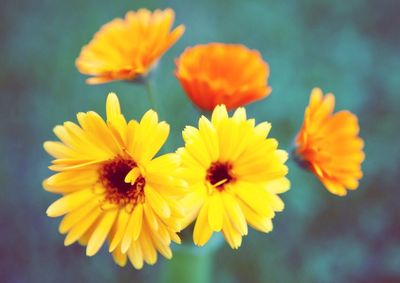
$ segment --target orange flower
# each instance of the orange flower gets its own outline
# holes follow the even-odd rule
[[[321,89],[317,88],[312,90],[309,104],[305,112],[304,121],[301,129],[296,138],[296,152],[300,161],[314,173],[331,193],[341,196],[347,195],[347,190],[355,190],[359,184],[359,180],[362,176],[361,164],[365,157],[363,150],[364,142],[359,136],[359,127],[357,117],[349,111],[341,111],[333,113],[335,101],[334,95],[330,93],[324,97]]]
[[[267,84],[269,73],[268,63],[264,62],[259,52],[248,48],[242,45],[217,43],[212,43],[205,45],[199,45],[186,49],[176,62],[177,69],[175,73],[185,91],[194,104],[204,110],[213,110],[216,105],[225,104],[228,110],[233,109],[263,98],[270,94],[271,89]]]
[[[76,61],[77,68],[82,73],[93,77],[88,79],[87,83],[92,84],[96,84],[108,82],[116,80],[132,80],[140,76],[146,76],[151,69],[163,54],[180,38],[184,31],[184,26],[180,25],[172,31],[171,30],[175,15],[172,9],[150,11],[146,9],[141,9],[136,12],[130,11],[126,14],[125,19],[117,18],[106,24],[95,34],[91,42],[82,48],[80,55]]]

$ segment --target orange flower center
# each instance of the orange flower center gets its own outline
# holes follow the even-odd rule
[[[227,184],[235,180],[235,179],[232,174],[232,164],[229,163],[213,162],[207,171],[206,178],[207,181],[219,191],[223,191],[226,184]]]
[[[145,179],[140,175],[133,184],[125,182],[125,177],[133,168],[137,167],[136,161],[124,159],[118,157],[103,165],[100,171],[100,176],[99,180],[106,189],[106,198],[109,202],[124,205],[131,203],[135,205],[140,202],[144,202],[144,195]]]

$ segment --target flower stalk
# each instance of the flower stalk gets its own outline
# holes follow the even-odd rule
[[[150,104],[154,111],[159,111],[156,95],[155,90],[154,92],[154,87],[151,79],[147,78],[146,77],[145,82],[146,90],[147,92]]]
[[[198,283],[208,283],[213,281],[213,268],[216,254],[219,248],[222,246],[223,242],[221,235],[214,236],[205,247],[197,247],[192,244],[183,244],[179,246],[175,246],[173,260],[169,261],[164,264],[160,280],[160,282],[171,283],[183,282]]]

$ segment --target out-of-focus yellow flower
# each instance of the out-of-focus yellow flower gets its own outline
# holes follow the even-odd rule
[[[180,38],[184,31],[184,26],[181,25],[171,31],[175,15],[173,9],[157,10],[153,12],[146,9],[141,9],[136,12],[131,11],[126,14],[125,19],[117,18],[106,24],[97,32],[91,42],[82,48],[80,55],[76,61],[77,68],[82,73],[93,77],[86,80],[90,84],[95,84],[104,83],[116,80],[133,80],[140,76],[146,76],[151,69],[164,53]]]
[[[251,102],[264,98],[270,94],[271,89],[267,84],[269,73],[268,63],[264,62],[259,52],[248,48],[242,45],[217,43],[212,43],[205,45],[199,45],[186,49],[176,61],[177,68],[175,73],[186,93],[193,103],[203,110],[212,110],[219,104],[225,104],[228,110],[243,106]]]
[[[91,256],[96,254],[107,238],[110,246],[108,247],[118,265],[125,266],[128,257],[136,269],[142,268],[144,261],[149,264],[154,264],[157,259],[157,251],[167,258],[173,257],[169,246],[171,241],[180,242],[176,232],[180,231],[184,212],[178,201],[185,189],[185,183],[178,177],[177,173],[181,158],[176,154],[168,154],[152,159],[165,142],[169,133],[169,125],[164,122],[159,123],[157,114],[150,109],[139,122],[132,120],[127,123],[121,112],[117,96],[112,93],[108,96],[106,105],[107,119],[106,123],[96,112],[79,113],[77,116],[79,125],[68,121],[61,126],[55,126],[54,131],[60,142],[50,141],[44,143],[45,150],[55,158],[49,168],[59,172],[43,181],[43,186],[47,191],[63,195],[47,208],[47,215],[51,217],[64,216],[59,227],[59,233],[66,234],[65,245],[70,245],[77,241],[86,246],[86,255]]]
[[[316,88],[312,90],[309,104],[305,112],[303,124],[296,138],[296,152],[301,163],[314,173],[331,193],[341,196],[347,195],[347,190],[355,190],[359,184],[359,180],[363,175],[361,165],[365,157],[363,150],[364,142],[359,136],[359,127],[357,117],[349,111],[341,111],[333,114],[335,99],[333,94],[329,93],[324,97],[321,89]]]
[[[266,122],[255,125],[255,119],[246,119],[246,112],[244,108],[237,109],[233,116],[229,117],[225,106],[217,106],[213,112],[211,122],[204,116],[200,118],[198,128],[187,126],[183,132],[185,147],[177,150],[182,160],[181,175],[188,182],[190,193],[184,198],[187,214],[184,227],[197,218],[194,229],[193,238],[195,244],[201,246],[208,242],[213,233],[221,231],[229,245],[235,249],[241,245],[242,237],[248,233],[247,223],[257,230],[267,233],[272,230],[272,219],[277,211],[283,211],[284,205],[278,194],[289,190],[289,182],[285,177],[288,171],[284,163],[287,159],[287,152],[277,149],[278,143],[275,139],[267,138],[271,125]]]

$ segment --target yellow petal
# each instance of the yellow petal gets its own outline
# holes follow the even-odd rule
[[[127,225],[131,215],[127,212],[126,208],[121,208],[119,214],[118,219],[116,223],[115,232],[112,238],[109,248],[109,252],[113,252],[116,248],[121,242],[126,230]]]
[[[227,213],[225,211],[224,216],[223,235],[231,247],[231,248],[236,249],[238,249],[240,246],[242,241],[242,237],[238,231],[234,228],[231,222]]]
[[[113,225],[118,213],[118,211],[119,210],[115,209],[111,211],[108,211],[104,214],[102,219],[99,221],[98,225],[91,236],[88,243],[86,251],[86,255],[88,256],[92,256],[97,253],[103,244],[110,230]]]
[[[159,223],[157,232],[153,234],[157,234],[160,241],[165,245],[170,245],[172,239],[169,227],[162,221],[159,222]]]
[[[141,164],[145,164],[151,160],[151,159],[158,151],[165,142],[168,136],[169,132],[169,126],[167,123],[163,122],[158,123],[158,116],[156,112],[152,110],[148,110],[143,116],[139,124],[131,124],[128,128],[134,127],[135,135],[128,137],[129,145],[128,149],[130,153],[134,156],[136,161]],[[145,147],[142,145],[146,145]]]
[[[241,199],[250,207],[259,214],[267,217],[271,217],[275,214],[269,205],[269,197],[265,191],[261,188],[257,187],[257,185],[252,185],[247,183],[241,182],[240,185],[238,183],[235,187],[235,191],[239,197]]]
[[[210,227],[213,231],[217,232],[221,231],[223,223],[223,205],[221,197],[221,193],[217,192],[214,192],[212,196],[210,196],[208,210],[208,221],[210,225]]]
[[[121,249],[115,249],[112,253],[113,258],[114,260],[119,266],[124,267],[126,265],[127,261],[127,255],[122,253],[120,250]]]
[[[161,148],[165,143],[168,137],[170,129],[169,125],[165,122],[160,122],[157,126],[153,128],[151,133],[147,138],[147,145],[142,154],[143,156],[142,158],[147,161],[147,160],[151,160],[154,156]]]
[[[261,137],[266,138],[268,135],[272,127],[270,123],[266,122],[263,122],[259,124],[254,128],[256,134]]]
[[[182,243],[181,239],[178,234],[170,229],[168,229],[168,231],[170,235],[171,240],[175,243],[180,244]]]
[[[145,195],[148,200],[148,202],[156,213],[161,217],[164,218],[169,218],[171,215],[171,211],[167,203],[163,198],[155,189],[148,185],[146,185],[145,188]]]
[[[221,194],[223,201],[224,205],[227,215],[228,215],[231,222],[238,232],[242,235],[247,235],[248,231],[246,219],[238,202],[231,194],[227,193],[223,193]]]
[[[76,151],[68,147],[64,144],[60,142],[48,141],[46,141],[43,145],[44,149],[52,156],[56,158],[71,158],[78,157],[79,155]]]
[[[275,210],[273,211],[282,211],[284,208],[284,204],[280,197],[274,194],[268,193],[268,202],[270,206]]]
[[[266,185],[266,190],[271,193],[276,194],[284,193],[285,192],[289,190],[290,186],[290,181],[286,178],[280,178],[275,180],[269,181]]]
[[[91,111],[86,114],[86,124],[88,128],[87,130],[93,134],[99,142],[101,142],[103,147],[107,148],[115,155],[122,155],[122,150],[120,146],[111,131],[107,126],[103,119],[95,112]]]
[[[137,240],[139,236],[142,229],[143,213],[143,208],[142,204],[138,204],[134,209],[131,216],[127,227],[124,236],[122,240],[121,249],[122,252],[125,253],[127,252],[132,242]]]
[[[213,125],[212,124],[208,119],[203,116],[203,117],[200,118],[199,123],[199,132],[208,151],[208,153],[211,159],[211,161],[216,161],[219,155],[219,148],[217,132]]]
[[[133,241],[133,242],[127,253],[131,263],[135,268],[139,270],[140,269],[143,267],[143,255],[141,246],[139,240],[135,241]]]
[[[286,151],[282,150],[276,150],[275,154],[277,155],[279,160],[281,163],[285,163],[287,161],[288,157],[288,153]]]
[[[232,117],[234,118],[232,119],[239,121],[239,122],[244,121],[247,119],[246,116],[246,112],[245,108],[241,107],[240,107],[236,109]]]
[[[190,155],[191,160],[193,158],[194,164],[199,163],[203,168],[207,168],[211,162],[211,157],[209,153],[206,145],[200,135],[199,131],[195,127],[186,126],[182,134],[185,141],[186,139],[185,151]]]
[[[139,238],[143,254],[143,258],[147,264],[152,265],[156,263],[157,259],[157,253],[155,248],[152,242],[152,239],[147,228],[146,226],[142,237]]]
[[[172,257],[172,252],[169,246],[169,244],[165,244],[165,243],[160,237],[157,233],[151,233],[151,234],[153,241],[152,241],[157,250],[165,257],[168,259],[171,259]]]
[[[173,153],[169,153],[157,157],[152,160],[147,166],[146,168],[147,170],[147,174],[150,173],[156,174],[157,172],[170,171],[177,168],[180,164],[180,156],[177,154]]]
[[[64,234],[70,230],[74,225],[80,221],[97,207],[100,205],[100,198],[93,198],[95,199],[91,200],[86,204],[80,208],[77,209],[71,212],[64,216],[64,217],[60,223],[59,228],[59,233]]]
[[[219,125],[220,121],[224,120],[224,119],[228,118],[228,113],[226,108],[225,105],[217,105],[213,111],[212,116],[212,124],[216,126],[217,128]]]
[[[86,217],[84,218],[71,229],[68,233],[64,241],[64,245],[66,246],[70,245],[79,239],[96,221],[102,213],[102,211],[98,208],[97,208]]]
[[[255,229],[265,233],[272,231],[272,227],[273,229],[271,218],[265,217],[262,216],[258,214],[246,204],[243,202],[239,200],[240,207],[241,207],[243,212],[245,215],[247,222]]]
[[[148,203],[143,204],[145,217],[150,228],[157,232],[159,226],[157,218],[151,207]]]
[[[83,190],[66,195],[54,202],[49,206],[46,212],[48,216],[52,217],[56,217],[61,216],[75,209],[80,207],[87,202],[93,197],[93,193],[91,189],[87,189]]]
[[[106,112],[107,120],[110,121],[118,121],[119,117],[119,116],[121,113],[119,101],[117,95],[114,93],[109,93],[107,97],[106,104]]]
[[[138,167],[134,167],[133,169],[129,171],[129,172],[124,179],[125,183],[129,183],[133,186],[139,176],[141,175],[141,172],[139,168]]]
[[[193,240],[196,245],[201,246],[208,242],[213,233],[209,225],[208,218],[208,203],[205,203],[203,207],[201,208],[195,224],[193,235]]]
[[[95,183],[96,183],[98,179],[98,175],[97,171],[91,170],[81,170],[79,171],[72,171],[61,172],[53,175],[43,181],[43,186],[47,191],[56,193],[60,193],[64,194],[69,193],[80,190],[90,187]]]

